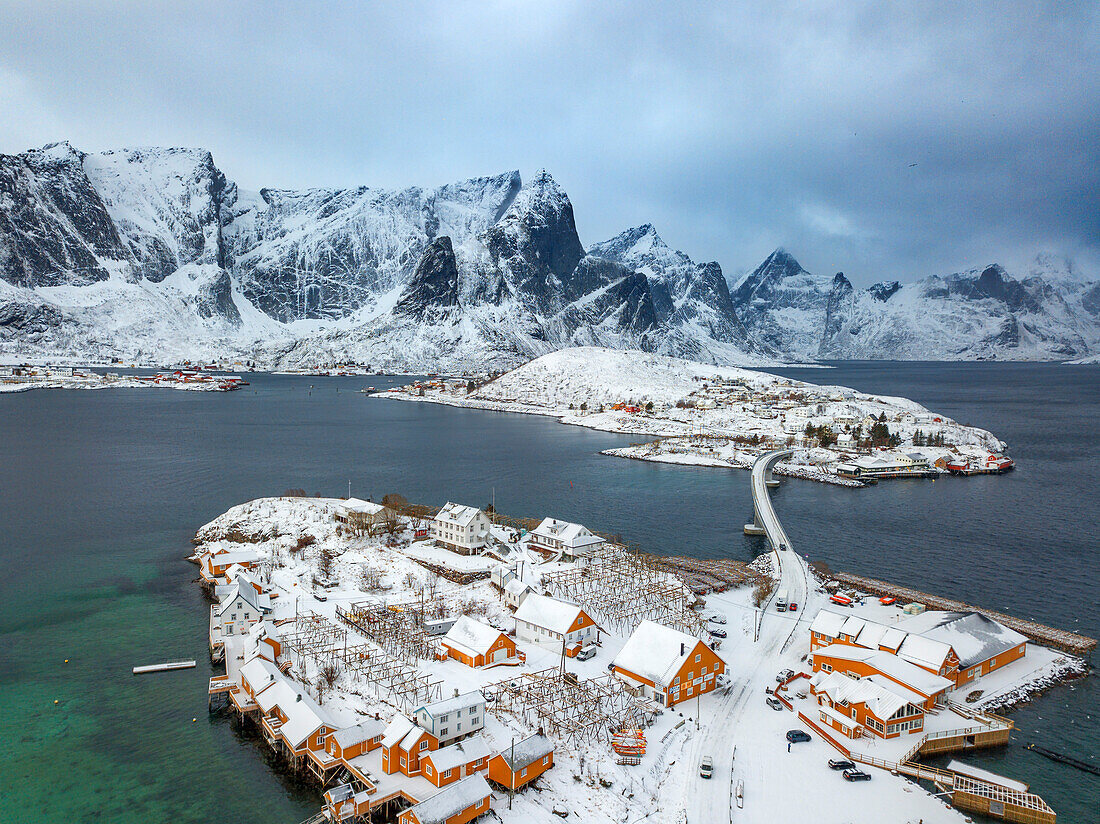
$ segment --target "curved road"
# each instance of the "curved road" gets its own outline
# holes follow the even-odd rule
[[[781,616],[771,608],[773,600],[769,599],[761,616],[759,640],[754,644],[748,639],[747,656],[741,657],[731,669],[732,689],[711,708],[702,730],[689,745],[687,762],[690,771],[684,804],[688,824],[734,821],[765,820],[769,818],[767,805],[761,803],[758,776],[754,776],[749,765],[766,761],[759,747],[783,747],[783,739],[751,732],[760,720],[773,721],[772,711],[764,706],[765,686],[775,686],[775,674],[785,666],[798,666],[798,652],[783,655],[790,645],[808,626],[806,604],[809,593],[809,577],[806,562],[794,550],[773,508],[766,483],[770,468],[791,455],[791,450],[779,450],[759,457],[752,468],[752,495],[757,514],[775,555],[780,589],[786,589],[791,600],[798,604],[798,613]],[[709,781],[694,780],[702,755],[710,755],[714,762],[714,778]],[[733,797],[738,780],[744,780],[746,797],[756,794],[743,810],[737,809]]]

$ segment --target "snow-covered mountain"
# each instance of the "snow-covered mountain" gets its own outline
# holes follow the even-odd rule
[[[427,190],[329,189],[243,191],[223,175],[205,150],[151,148],[84,154],[65,143],[0,158],[0,341],[4,354],[158,360],[244,356],[270,366],[353,360],[384,369],[424,370],[510,367],[558,348],[587,345],[660,351],[715,363],[750,363],[770,353],[750,340],[737,320],[718,264],[698,265],[666,247],[649,226],[651,255],[644,255],[640,237],[632,245],[617,238],[586,252],[577,234],[571,201],[549,173],[541,170],[527,182],[515,171]]]
[[[931,276],[912,283],[881,282],[857,291],[841,272],[831,277],[808,273],[789,253],[779,248],[758,267],[736,283],[731,293],[736,312],[753,338],[791,359],[1004,360],[1066,360],[1100,350],[1100,282],[1084,282],[1068,263],[1047,257],[1038,257],[1025,278],[1013,278],[999,264],[946,276]]]
[[[664,243],[651,225],[636,227],[586,249],[577,233],[571,201],[549,173],[540,171],[526,181],[515,171],[429,189],[239,189],[205,150],[147,148],[85,153],[61,143],[15,155],[0,155],[0,356],[155,361],[247,358],[267,367],[355,361],[380,369],[418,371],[509,368],[552,351],[579,346],[633,349],[720,365],[746,365],[821,358],[1068,359],[1100,352],[1100,289],[1057,259],[1039,259],[1026,276],[1015,280],[997,266],[901,286],[885,282],[857,292],[843,275],[824,277],[809,273],[781,249],[730,288],[717,262],[698,263]]]

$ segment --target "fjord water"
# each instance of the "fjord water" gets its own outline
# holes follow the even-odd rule
[[[548,418],[369,399],[355,391],[369,382],[383,388],[405,380],[252,375],[250,387],[230,395],[156,390],[46,391],[0,396],[0,707],[5,752],[0,765],[0,822],[298,822],[317,810],[316,791],[293,786],[267,765],[261,748],[206,711],[206,606],[185,558],[195,529],[237,502],[298,487],[323,494],[373,496],[399,491],[412,501],[487,504],[494,492],[499,511],[517,515],[556,514],[611,532],[654,552],[748,559],[763,548],[760,539],[743,537],[741,525],[752,517],[747,472],[647,464],[601,456],[599,450],[639,439],[560,425]],[[1007,441],[1019,468],[1007,476],[889,482],[858,491],[789,479],[775,493],[777,510],[798,550],[837,569],[865,573],[1098,636],[1100,620],[1095,574],[1100,558],[1095,532],[1100,511],[1100,367],[1015,364],[843,363],[832,369],[776,369],[792,377],[913,398],[960,421],[986,427]],[[1021,749],[1027,740],[1094,761],[1100,691],[1093,679],[1062,687],[1011,714],[1019,728],[1012,746],[965,759],[1030,782],[1068,822],[1094,821],[1100,804],[1100,780]],[[200,662],[194,670],[133,677],[131,666],[185,656]]]

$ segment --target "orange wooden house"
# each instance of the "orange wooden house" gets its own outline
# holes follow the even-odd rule
[[[451,784],[473,774],[487,769],[491,751],[482,735],[474,735],[464,740],[442,748],[425,752],[420,759],[423,776],[439,787]]]
[[[544,736],[536,734],[514,744],[489,758],[488,776],[491,781],[500,786],[513,791],[520,789],[552,767],[554,763],[554,751],[553,742]]]
[[[879,675],[872,675],[858,679],[841,672],[820,672],[811,679],[810,690],[817,698],[819,706],[819,718],[822,723],[850,738],[862,738],[866,729],[879,738],[894,738],[904,734],[923,732],[925,708],[921,695]]]
[[[465,824],[488,812],[491,806],[491,789],[484,776],[478,773],[447,786],[438,793],[403,811],[398,817],[398,824]]]
[[[839,672],[856,679],[875,676],[918,695],[920,704],[926,709],[933,710],[936,706],[945,704],[947,699],[946,693],[955,686],[953,681],[884,651],[866,649],[843,644],[834,644],[814,650],[807,660],[814,673],[828,673]]]
[[[517,640],[549,646],[560,650],[564,644],[567,657],[575,657],[585,645],[599,643],[600,627],[580,606],[531,592],[522,602],[514,615]]]
[[[612,663],[612,671],[644,697],[651,698],[668,707],[711,691],[716,687],[725,668],[725,662],[702,641],[695,637],[646,619],[638,626]]]
[[[402,773],[407,776],[420,775],[422,769],[421,760],[424,754],[437,749],[439,743],[437,738],[404,716],[396,716],[385,729],[381,742],[382,752],[382,770],[388,774]]]
[[[456,660],[470,667],[478,668],[489,664],[518,658],[515,642],[504,633],[497,629],[467,616],[461,616],[441,640],[441,651],[448,657]]]
[[[387,725],[376,719],[366,719],[358,724],[338,730],[330,735],[326,741],[325,750],[334,758],[340,760],[349,760],[372,751],[382,746],[382,740]]]

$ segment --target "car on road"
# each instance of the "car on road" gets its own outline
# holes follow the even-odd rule
[[[315,600],[322,602],[326,602],[328,599],[326,594],[322,593],[315,593]]]
[[[704,756],[701,760],[699,770],[700,776],[707,779],[711,778],[713,774],[713,759],[709,756]]]
[[[842,774],[845,780],[852,782],[859,781],[870,781],[873,776],[858,769],[847,769],[849,770],[844,770]]]
[[[577,660],[588,660],[596,656],[597,649],[594,645],[590,645],[582,648],[576,655]]]
[[[794,671],[788,668],[783,670],[777,674],[776,679],[777,684],[786,681],[794,676]]]
[[[797,608],[797,603],[792,601],[789,605],[789,611],[797,611],[798,607]]]
[[[829,767],[834,770],[847,770],[856,768],[854,763],[848,760],[837,760],[831,759],[827,762]]]
[[[725,629],[715,627],[708,630],[711,635],[720,638],[727,638],[727,633]]]
[[[784,708],[783,704],[776,698],[770,696],[766,698],[766,702],[768,706],[777,711],[782,711]]]
[[[786,551],[788,548],[786,544],[781,542],[780,545],[780,551]]]
[[[796,729],[794,730],[789,730],[786,734],[787,740],[792,743],[807,742],[811,740],[811,736],[803,730]]]

